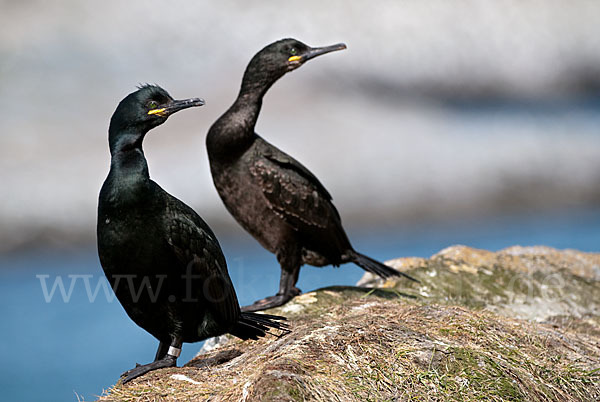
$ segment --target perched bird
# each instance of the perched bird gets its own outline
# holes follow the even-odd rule
[[[106,276],[123,308],[133,321],[160,341],[154,363],[142,365],[124,373],[124,383],[155,369],[175,366],[183,342],[195,342],[227,332],[242,339],[256,339],[263,336],[272,328],[285,330],[285,324],[279,322],[283,317],[241,312],[220,245],[210,228],[195,211],[165,191],[149,177],[148,167],[142,148],[142,143],[147,132],[164,123],[171,114],[183,109],[204,105],[203,99],[174,100],[163,88],[146,84],[122,100],[111,118],[109,129],[109,141],[111,156],[110,171],[102,187],[99,197],[97,231],[98,254]]]
[[[385,278],[395,275],[400,275],[414,279],[354,250],[342,226],[340,215],[333,204],[331,195],[314,175],[299,162],[266,141],[255,132],[255,127],[265,93],[279,78],[317,56],[347,48],[343,43],[314,49],[295,39],[283,39],[266,46],[252,58],[245,71],[238,97],[233,104],[211,127],[207,135],[206,142],[213,180],[219,194],[227,209],[244,229],[254,236],[263,247],[275,254],[281,266],[280,286],[277,294],[242,308],[243,311],[257,311],[282,305],[301,292],[296,286],[301,265],[325,266],[331,263],[335,266],[352,261],[367,271]]]

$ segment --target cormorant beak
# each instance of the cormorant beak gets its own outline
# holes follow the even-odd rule
[[[289,62],[293,62],[297,61],[301,63],[318,56],[335,51],[342,50],[347,48],[344,43],[339,43],[332,45],[323,47],[311,48],[308,51],[301,55],[295,56],[291,56],[288,60]]]
[[[202,106],[206,103],[203,99],[199,98],[192,98],[190,99],[178,100],[174,100],[170,102],[163,107],[150,110],[147,114],[150,115],[157,115],[163,117],[167,117],[172,114],[184,109],[192,107],[197,107]]]

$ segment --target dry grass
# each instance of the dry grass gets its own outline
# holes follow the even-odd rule
[[[294,332],[280,339],[272,338],[242,343],[233,341],[182,368],[167,369],[151,373],[125,386],[116,385],[100,401],[167,401],[204,400],[219,401],[242,400],[297,401],[308,400],[338,401],[387,400],[465,400],[530,400],[583,401],[600,399],[600,339],[597,333],[571,319],[571,325],[539,324],[507,318],[490,312],[473,311],[457,306],[428,305],[379,290],[373,292],[352,288],[330,288],[309,294],[287,308]],[[196,383],[173,378],[172,374],[183,374]]]
[[[383,283],[367,276],[364,282],[381,288],[333,287],[302,295],[273,313],[287,315],[294,331],[285,337],[243,342],[234,340],[180,368],[166,369],[150,373],[124,386],[118,383],[100,401],[301,401],[306,400],[329,401],[479,401],[585,401],[600,400],[600,255],[550,249],[545,247],[527,248],[515,247],[496,253],[462,247],[450,247],[428,259],[411,258],[395,260],[393,265],[421,279],[421,284],[408,283],[404,280]]]

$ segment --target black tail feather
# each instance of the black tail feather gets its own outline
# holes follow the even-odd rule
[[[353,262],[358,265],[365,270],[372,273],[377,275],[385,279],[392,276],[402,276],[406,278],[415,282],[420,283],[420,281],[402,272],[396,270],[363,254],[353,251],[351,255],[352,261]]]
[[[244,340],[251,339],[255,340],[268,334],[280,337],[290,332],[288,325],[281,321],[285,321],[287,318],[280,316],[254,313],[250,312],[242,312],[236,326],[229,332],[233,335]],[[275,329],[280,331],[279,334],[271,332],[270,329]]]

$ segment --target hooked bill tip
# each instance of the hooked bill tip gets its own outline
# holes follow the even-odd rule
[[[193,98],[189,100],[190,101],[188,102],[194,106],[202,106],[206,103],[204,99],[200,98]]]

